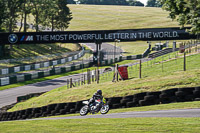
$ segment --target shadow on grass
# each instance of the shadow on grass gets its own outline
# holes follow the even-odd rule
[[[34,84],[28,85],[31,86],[42,87],[47,86],[58,85],[64,83],[68,84],[67,83],[67,80],[63,80],[54,79],[50,80],[49,80],[41,82]]]

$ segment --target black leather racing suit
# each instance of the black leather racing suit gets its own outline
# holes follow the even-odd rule
[[[93,96],[89,101],[89,106],[90,104],[95,102],[95,100],[100,99],[102,100],[103,98],[103,96],[96,93],[95,92]]]

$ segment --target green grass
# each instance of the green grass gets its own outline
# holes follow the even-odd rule
[[[55,43],[57,44],[32,44],[26,45],[28,44],[22,44],[18,46],[19,45],[13,45],[13,46],[10,51],[10,56],[5,56],[4,59],[10,59],[8,58],[15,59],[30,57],[39,56],[54,54],[59,53],[65,53],[79,50],[80,48],[80,46],[76,44],[61,44]],[[50,57],[38,60],[32,59],[34,60],[24,60],[16,62],[2,63],[0,65],[0,69],[6,67],[10,67],[23,64],[28,64],[40,61],[44,61],[58,58],[60,57],[53,56],[51,57]],[[6,47],[8,47],[7,45]]]
[[[116,46],[121,48],[124,52],[123,55],[125,56],[134,55],[143,54],[148,47],[148,45],[146,41],[138,41],[136,42],[121,42],[116,44]],[[113,44],[114,46],[114,43],[110,43]]]
[[[177,22],[172,20],[168,17],[170,13],[165,11],[160,8],[144,7],[127,6],[107,5],[73,5],[67,4],[70,9],[72,13],[73,18],[70,22],[68,30],[72,31],[77,30],[75,31],[84,30],[104,30],[125,29],[129,29],[150,28],[158,28],[175,27],[179,26]],[[34,16],[29,14],[28,18],[28,22],[30,23],[34,23]],[[34,31],[29,29],[28,29],[30,31]]]
[[[21,58],[33,56],[38,56],[51,54],[62,53],[79,50],[80,46],[76,44],[67,44],[57,43],[55,44],[32,44],[26,45],[28,44],[23,44],[19,45],[19,49],[17,45],[14,45],[13,47],[13,51],[10,52],[12,53],[11,56],[13,58]]]
[[[129,67],[129,75],[130,79],[125,81],[117,82],[115,83],[111,82],[112,78],[112,74],[109,74],[107,80],[111,80],[108,82],[102,81],[98,84],[94,83],[90,85],[85,85],[78,87],[67,89],[67,86],[60,87],[44,94],[39,97],[33,98],[25,102],[18,103],[11,111],[24,109],[32,107],[37,107],[47,105],[53,103],[58,103],[76,101],[82,100],[89,99],[96,90],[100,88],[102,89],[104,97],[123,96],[130,95],[141,92],[162,90],[172,88],[176,88],[188,86],[188,87],[193,86],[200,86],[200,69],[199,65],[200,61],[200,54],[192,55],[187,58],[188,67],[187,65],[187,71],[184,72],[182,68],[183,60],[182,58],[177,59],[177,63],[173,60],[164,63],[165,68],[162,73],[162,64],[152,65],[152,67],[144,67],[142,70],[142,79],[138,78],[139,74],[138,69],[134,69],[134,67]]]
[[[162,132],[164,133],[169,132],[180,133],[187,132],[191,132],[195,133],[199,132],[200,128],[199,123],[200,125],[200,118],[129,118],[123,119],[118,118],[115,118],[111,119],[82,119],[60,120],[47,120],[25,121],[4,122],[0,124],[0,132],[7,133],[19,133],[23,132],[36,133],[34,132],[41,133],[47,132],[50,133],[66,133],[71,132],[75,133],[79,132],[84,133],[92,133],[103,132],[107,133],[107,132],[111,133],[122,132]]]
[[[175,27],[179,26],[177,22],[173,21],[169,18],[168,19],[169,13],[165,11],[160,8],[144,7],[127,6],[99,5],[72,5],[68,5],[72,13],[73,18],[70,22],[69,28],[67,30],[73,31],[74,30],[78,31],[81,30],[81,31],[86,30],[104,30],[125,29],[130,29],[149,28],[158,28]],[[33,23],[34,19],[35,18],[31,15],[30,14],[28,19],[29,23]]]
[[[172,21],[171,19],[167,17],[169,13],[165,11],[164,11],[160,8],[143,7],[125,6],[119,6],[91,5],[68,5],[71,11],[72,11],[73,17],[72,21],[70,23],[68,30],[101,30],[122,29],[131,29],[146,28],[150,28],[171,27],[177,27],[178,25],[177,21]]]

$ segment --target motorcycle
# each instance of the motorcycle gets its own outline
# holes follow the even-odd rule
[[[100,111],[101,114],[105,114],[109,112],[109,105],[107,103],[105,98],[101,99],[103,100],[99,99],[96,99],[94,103],[89,104],[89,101],[83,101],[83,104],[86,104],[81,108],[80,113],[80,115],[83,116],[87,115],[89,112],[93,114],[98,113]]]

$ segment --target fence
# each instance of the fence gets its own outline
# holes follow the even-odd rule
[[[149,53],[150,49],[148,48],[143,55],[139,55],[133,56],[124,57],[116,58],[116,62],[128,59],[139,59],[133,64],[129,64],[128,71],[129,78],[140,78],[152,76],[158,73],[164,73],[176,71],[183,71],[184,65],[184,54],[179,53],[179,51],[176,51],[156,58],[148,59],[142,59],[145,55],[147,56],[148,54],[145,54],[147,50]],[[80,86],[84,84],[90,83],[97,82],[96,70],[87,70],[90,72],[84,74],[78,78],[74,79],[68,79],[67,86],[69,88]],[[113,71],[103,72],[103,70],[100,70],[99,81],[101,83],[105,82],[112,81],[114,76],[114,72]],[[192,52],[200,52],[200,48],[199,44],[196,40],[194,45],[193,43],[195,42],[191,42],[186,45],[185,46],[185,53],[189,54]],[[114,62],[112,58],[111,60],[101,62],[102,65],[106,65],[111,64]],[[166,65],[166,61],[170,61],[170,64]],[[190,69],[190,67],[188,64],[187,68]],[[140,65],[140,61],[141,59],[141,64]],[[190,60],[187,61],[190,62]],[[94,73],[96,74],[91,74]]]
[[[195,53],[199,54],[200,52],[200,43],[195,42],[195,44],[191,42],[186,44],[185,45],[185,53],[180,53],[180,51],[176,51],[159,57],[145,60],[141,60],[141,66],[139,61],[135,64],[137,65],[133,65],[128,68],[130,78],[138,78],[147,77],[155,75],[159,73],[161,74],[164,73],[168,73],[176,71],[185,71],[187,67],[187,69],[192,69],[196,66],[194,66],[192,66],[198,63],[198,59],[192,58],[193,57],[189,58],[186,56],[193,53]],[[196,59],[197,61],[195,61]],[[141,77],[140,76],[141,74]]]

